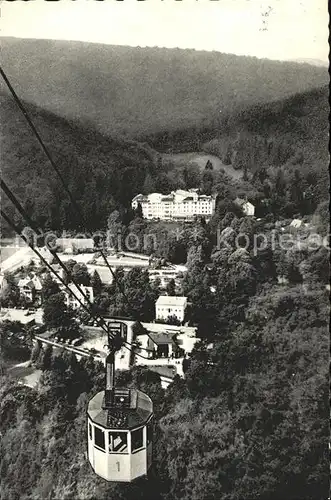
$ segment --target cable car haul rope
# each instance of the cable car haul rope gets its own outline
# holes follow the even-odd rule
[[[152,463],[153,409],[153,402],[146,394],[136,389],[115,386],[115,353],[123,347],[132,352],[133,345],[122,338],[119,333],[114,332],[103,318],[96,315],[88,298],[54,250],[49,249],[56,261],[69,276],[80,293],[84,298],[85,302],[68,286],[57,272],[23,234],[6,213],[1,210],[1,215],[8,224],[28,245],[43,263],[57,278],[70,294],[74,296],[81,306],[90,316],[107,334],[108,342],[108,352],[105,365],[106,373],[104,390],[94,395],[88,404],[87,413],[87,440],[88,460],[96,474],[108,481],[121,482],[129,482],[146,475]],[[78,206],[28,113],[13,88],[4,71],[0,67],[0,72],[16,103],[28,123],[61,183],[84,226],[84,219]],[[40,232],[5,182],[1,179],[1,189],[33,230]],[[103,249],[99,249],[100,253],[134,316],[134,311],[121,285],[117,280],[116,276],[109,264]],[[148,359],[144,356],[135,352],[135,355]]]

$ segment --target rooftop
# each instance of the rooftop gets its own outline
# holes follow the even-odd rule
[[[238,197],[234,200],[235,202],[236,203],[240,205],[242,205],[246,202],[248,201],[246,200]]]
[[[89,265],[87,265],[88,271],[93,274],[95,270],[96,271],[97,271],[99,275],[102,282],[107,284],[112,282],[113,278],[111,273],[109,269],[105,266]]]
[[[204,195],[197,195],[197,189],[191,189],[188,191],[179,189],[170,193],[165,195],[160,193],[151,193],[147,195],[137,194],[132,200],[132,202],[140,202],[144,201],[149,202],[149,201],[156,202],[174,201],[175,197],[181,199],[181,202],[186,201],[192,201],[197,198],[202,199],[208,200],[214,198],[214,196]]]
[[[147,422],[153,412],[153,404],[150,398],[144,393],[135,389],[130,389],[130,408],[121,408],[115,407],[109,410],[106,410],[102,408],[104,397],[104,390],[98,393],[89,401],[88,408],[88,415],[95,423],[108,428],[115,428],[132,429]],[[126,390],[122,388],[115,388],[115,397],[117,392]]]
[[[159,374],[161,376],[168,377],[173,379],[177,373],[177,371],[175,367],[171,365],[164,365],[166,366],[160,365],[148,365],[148,369]]]
[[[149,338],[153,340],[154,343],[158,345],[161,344],[170,344],[174,342],[173,339],[174,333],[170,334],[171,333],[167,333],[161,332],[163,333],[150,333],[148,334]]]
[[[18,281],[18,287],[23,287],[28,286],[32,289],[34,288],[34,284],[30,277],[26,277],[28,278],[23,278]]]
[[[176,296],[160,295],[156,302],[156,306],[185,306],[187,302],[187,297],[183,296],[177,297],[179,296]]]

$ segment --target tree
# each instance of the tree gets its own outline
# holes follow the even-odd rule
[[[125,310],[131,315],[133,315],[139,319],[145,321],[151,321],[154,317],[155,302],[157,297],[149,282],[149,276],[148,272],[139,268],[134,268],[127,273],[127,274],[124,278],[125,293],[130,305],[130,308],[126,303]]]
[[[4,277],[1,288],[1,305],[4,307],[14,307],[18,305],[20,297],[19,289],[12,276],[7,273]]]
[[[148,173],[145,178],[143,186],[142,191],[144,194],[149,194],[155,192],[155,183],[151,175]]]
[[[314,225],[319,233],[324,236],[327,235],[330,228],[330,210],[329,201],[322,201],[317,207],[314,213],[312,220],[313,225]]]
[[[95,270],[91,278],[90,285],[92,286],[94,294],[94,296],[99,296],[102,290],[102,282],[99,273]]]
[[[180,326],[181,324],[181,322],[175,314],[171,315],[169,315],[166,319],[166,324]]]
[[[190,171],[188,166],[186,165],[185,165],[182,170],[182,176],[183,182],[185,189],[189,189],[190,179]]]
[[[93,304],[93,309],[97,314],[101,315],[105,315],[109,313],[109,307],[111,303],[110,297],[109,295],[106,291],[102,291],[100,294],[95,296]]]
[[[303,179],[298,169],[295,169],[291,182],[290,187],[290,194],[292,203],[293,203],[297,210],[301,212],[303,207],[304,193]]]
[[[52,364],[53,348],[51,345],[47,344],[40,352],[37,363],[37,367],[43,371],[46,371],[51,369]]]
[[[37,236],[35,232],[32,228],[28,227],[24,227],[22,231],[23,236],[24,236],[27,241],[27,243],[33,247],[35,247],[36,246]]]
[[[63,271],[63,280],[65,284],[69,284],[72,280],[72,273],[74,268],[77,263],[75,260],[71,259],[69,259],[65,264],[66,271]]]
[[[247,165],[244,165],[243,170],[243,179],[244,181],[248,181],[248,169]]]
[[[73,317],[72,312],[67,309],[65,302],[63,293],[59,293],[51,296],[43,303],[43,320],[47,328],[59,330],[59,334],[65,338],[73,338],[78,335],[78,326]]]
[[[150,283],[151,287],[152,291],[153,291],[154,295],[158,297],[160,294],[161,296],[161,279],[158,277],[157,277]]]
[[[107,243],[108,247],[114,248],[117,250],[121,249],[121,245],[122,245],[121,241],[122,235],[124,232],[124,228],[120,212],[118,210],[114,210],[108,217],[107,225],[108,229],[107,238]]]
[[[43,320],[46,326],[50,328],[56,328],[60,326],[66,322],[66,318],[67,308],[65,304],[64,295],[63,293],[57,293],[53,294],[46,299],[43,304]]]
[[[73,268],[72,271],[72,277],[75,283],[79,285],[90,286],[90,276],[86,265],[82,263],[76,263]]]
[[[209,170],[205,170],[202,177],[202,184],[201,189],[203,193],[207,195],[211,195],[212,193],[214,182],[214,178],[212,172]]]
[[[220,222],[219,227],[220,231],[228,227],[230,227],[230,225],[235,216],[232,212],[227,212]]]
[[[208,159],[206,164],[205,166],[205,170],[213,170],[213,166],[212,162]]]
[[[40,341],[36,341],[32,350],[31,355],[31,361],[32,363],[36,363],[38,361],[41,351],[41,345]]]
[[[30,339],[23,325],[18,321],[3,320],[0,325],[0,351],[2,354],[4,360],[11,359],[23,361],[28,360],[30,356],[32,347]]]
[[[135,211],[135,217],[142,218],[143,218],[143,213],[142,206],[140,202],[138,202],[137,207]]]
[[[143,218],[135,217],[130,223],[127,228],[125,242],[129,251],[133,251],[137,252],[146,253],[145,242],[145,232],[147,232],[148,227],[146,222]]]
[[[198,165],[194,163],[188,164],[190,165],[185,164],[181,172],[181,177],[183,181],[183,188],[185,189],[189,189],[198,187],[200,184],[201,178],[200,169]],[[177,188],[181,186],[179,183]],[[176,170],[173,171],[176,172]]]
[[[172,296],[176,295],[176,284],[174,279],[171,279],[168,283],[166,287],[166,289],[167,295]]]
[[[330,281],[330,252],[323,245],[310,253],[305,260],[300,263],[298,268],[304,282],[319,283],[327,285]]]
[[[284,205],[286,192],[286,182],[283,170],[279,167],[273,181],[273,189],[271,195],[271,200],[272,208],[273,212],[277,213]]]
[[[54,295],[59,294],[60,290],[58,283],[54,281],[49,272],[44,277],[42,284],[42,298],[43,302],[47,301],[50,297]]]

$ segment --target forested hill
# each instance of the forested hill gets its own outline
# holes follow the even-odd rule
[[[128,207],[133,196],[138,193],[156,191],[167,192],[180,187],[186,188],[198,186],[200,181],[193,169],[185,164],[180,166],[161,163],[158,153],[171,150],[186,151],[205,151],[220,157],[224,164],[232,164],[234,168],[251,170],[253,174],[262,168],[284,167],[289,171],[299,168],[304,176],[312,174],[319,187],[318,203],[328,197],[328,88],[323,87],[277,102],[256,106],[223,119],[221,126],[209,129],[189,128],[180,132],[148,135],[143,143],[116,136],[103,135],[92,126],[82,126],[80,122],[66,120],[33,105],[25,103],[36,125],[75,197],[83,210],[88,230],[105,229],[108,215],[115,209]],[[75,229],[79,227],[60,184],[53,174],[50,165],[11,97],[0,93],[4,127],[1,132],[2,175],[26,207],[42,227],[56,229]],[[190,185],[185,184],[184,176],[191,181]],[[8,208],[5,197],[2,202]]]
[[[328,144],[329,114],[328,87],[324,86],[294,95],[288,98],[266,103],[261,103],[241,110],[235,113],[229,113],[220,118],[218,123],[210,127],[194,127],[176,131],[151,134],[147,137],[148,142],[158,151],[169,152],[195,151],[205,149],[204,145],[212,140],[214,153],[222,158],[226,156],[228,144],[232,144],[240,138],[254,138],[258,137],[272,141],[280,140],[296,148],[304,150],[306,160],[317,159],[325,162],[328,158]],[[212,152],[210,146],[207,151]]]
[[[146,145],[126,139],[106,137],[91,127],[83,127],[72,121],[68,121],[33,105],[24,104],[73,195],[83,212],[86,230],[105,228],[107,219],[111,211],[119,207],[128,207],[133,196],[141,189],[147,174],[153,175],[155,167],[155,152]],[[0,133],[1,143],[2,176],[27,210],[41,227],[56,229],[63,228],[72,228],[76,230],[80,227],[74,212],[69,205],[69,200],[50,164],[24,118],[11,97],[0,93],[3,125]],[[3,195],[2,205],[10,215],[14,217],[14,209]]]
[[[250,109],[229,117],[222,124],[222,131],[219,137],[206,143],[203,149],[209,152],[214,152],[221,158],[235,167],[250,170],[254,173],[266,166],[276,167],[286,165],[289,169],[298,168],[303,171],[309,169],[314,172],[321,180],[323,175],[326,180],[322,181],[327,189],[328,181],[329,153],[329,114],[328,87],[321,88],[302,93],[281,101],[255,106]]]
[[[152,48],[136,48],[51,40],[30,40],[2,38],[2,64],[21,98],[65,118],[91,122],[98,129],[105,133],[127,133],[133,136],[159,131],[185,130],[191,126],[198,127],[219,123],[219,118],[257,104],[285,98],[291,95],[324,85],[328,82],[328,69],[305,64],[272,61],[265,59],[212,52],[178,49]]]

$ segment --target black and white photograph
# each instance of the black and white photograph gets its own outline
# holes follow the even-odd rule
[[[329,18],[327,0],[3,0],[0,4],[1,221],[0,294],[0,500],[326,500],[330,498],[329,319],[330,315],[329,44]]]

